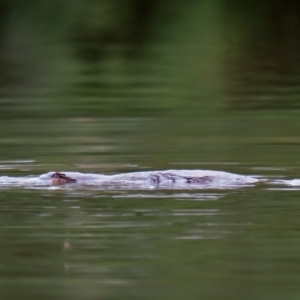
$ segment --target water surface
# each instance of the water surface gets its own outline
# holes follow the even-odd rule
[[[0,17],[0,198],[0,298],[5,300],[28,299],[78,299],[97,300],[144,299],[273,300],[300,299],[299,276],[300,245],[299,230],[300,145],[299,96],[300,53],[299,46],[299,6],[296,1],[257,3],[242,1],[205,0],[196,1],[1,1]],[[135,185],[128,179],[113,185],[111,180],[122,174],[133,172],[162,172],[162,170],[192,170],[207,170],[237,174],[246,180],[237,185],[227,180],[204,185],[168,183],[156,185],[151,176]],[[78,176],[78,185],[52,187],[50,178],[53,171],[65,171]],[[156,180],[164,176],[155,174]]]
[[[68,186],[54,188],[49,184],[42,186],[2,186],[0,207],[1,239],[1,293],[7,299],[39,298],[74,299],[181,299],[187,296],[191,299],[223,299],[227,297],[233,299],[261,299],[270,294],[276,299],[282,299],[286,294],[293,300],[298,294],[298,274],[297,263],[299,259],[300,241],[298,234],[299,187],[296,183],[299,168],[295,166],[273,167],[232,161],[231,163],[210,163],[211,169],[234,170],[242,174],[251,174],[259,178],[267,178],[271,183],[260,183],[242,188],[176,189],[102,189]],[[14,178],[39,178],[40,170],[46,168],[35,161],[29,159],[17,161],[1,161],[2,175],[13,174]],[[190,163],[179,162],[174,165],[187,169],[207,169],[207,163],[196,162]],[[110,174],[119,174],[122,168],[110,166]],[[142,170],[144,165],[131,166],[131,171]]]

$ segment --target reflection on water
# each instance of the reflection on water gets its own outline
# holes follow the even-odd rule
[[[143,194],[137,193],[139,194],[133,194],[129,192],[127,194],[121,195],[116,195],[112,197],[117,198],[137,198],[141,199],[146,198],[174,198],[178,201],[179,200],[199,201],[216,200],[217,200],[225,195],[224,194],[208,193],[209,194],[196,193],[192,192],[188,193],[179,193],[165,194],[157,192],[154,193],[156,194],[152,194],[146,193],[148,194]]]
[[[156,251],[157,243],[167,240],[178,239],[183,234],[188,238],[192,234],[200,233],[208,238],[217,233],[217,229],[211,230],[211,225],[206,223],[213,222],[218,210],[209,208],[195,209],[188,205],[189,209],[170,209],[168,202],[176,200],[176,196],[149,198],[129,197],[124,193],[118,197],[118,191],[94,196],[84,193],[79,194],[74,192],[60,194],[37,191],[25,191],[7,190],[2,193],[1,211],[2,263],[2,292],[8,297],[20,297],[32,293],[49,294],[60,298],[66,296],[78,298],[85,297],[116,296],[120,293],[115,288],[123,288],[120,292],[134,295],[136,286],[142,284],[147,292],[147,282],[153,278],[160,254]],[[21,287],[16,290],[11,288],[14,283]],[[154,199],[158,204],[153,204]]]
[[[223,107],[238,109],[289,109],[298,108],[299,50],[298,36],[299,26],[299,6],[296,2],[274,5],[270,2],[262,6],[258,3],[251,4],[220,0],[216,2],[207,0],[185,3],[176,0],[171,7],[168,2],[149,1],[141,3],[137,1],[90,1],[74,4],[64,0],[64,10],[59,9],[57,0],[48,4],[39,3],[34,6],[16,1],[10,5],[3,4],[2,17],[4,23],[1,27],[3,50],[1,55],[0,116],[5,117],[70,116],[104,116],[133,116],[190,115],[199,116]],[[51,18],[47,15],[51,10]]]
[[[0,197],[1,255],[1,292],[7,300],[32,295],[38,297],[46,295],[58,299],[96,299],[100,297],[116,299],[126,297],[131,298],[180,299],[194,289],[190,298],[195,299],[201,296],[211,299],[232,295],[236,299],[253,291],[267,289],[268,293],[275,294],[287,288],[297,288],[299,279],[293,262],[299,259],[300,241],[296,232],[299,224],[297,216],[298,199],[294,191],[283,189],[281,184],[277,190],[265,184],[242,189],[197,191],[159,190],[144,191],[128,190],[111,190],[39,189],[34,190],[10,188],[2,189]],[[274,170],[278,176],[291,175],[284,170],[291,170],[287,168]],[[252,166],[237,167],[246,174]],[[272,284],[272,291],[266,288]],[[263,169],[267,174],[270,169]],[[23,174],[18,170],[17,175]]]
[[[274,298],[283,291],[292,289],[298,295],[298,274],[294,267],[299,259],[300,241],[298,237],[298,199],[296,187],[287,185],[299,177],[298,155],[299,151],[297,121],[286,121],[285,127],[279,122],[275,130],[273,120],[248,120],[248,126],[238,118],[233,121],[217,118],[212,126],[211,120],[183,121],[179,132],[173,121],[152,120],[138,121],[119,120],[115,122],[95,119],[81,121],[66,119],[54,123],[47,120],[3,122],[6,127],[1,150],[1,176],[6,176],[12,180],[11,184],[2,186],[0,198],[1,256],[1,293],[6,299],[51,297],[57,299],[140,298],[163,299],[182,299],[190,295],[190,299],[246,298],[268,294]],[[105,189],[86,187],[53,187],[47,182],[36,186],[31,182],[52,170],[68,170],[85,174],[105,174],[109,175],[140,171],[174,169],[205,169],[220,170],[262,179],[269,179],[269,182],[243,188],[198,190],[194,189]],[[237,131],[233,128],[244,126],[245,130]],[[107,148],[97,148],[103,143]],[[287,139],[296,143],[286,144]],[[19,184],[20,177],[24,185]]]
[[[18,120],[1,122],[6,126],[1,149],[0,176],[2,182],[0,198],[1,256],[1,293],[7,299],[51,297],[57,299],[141,298],[158,299],[193,299],[217,299],[264,298],[265,293],[274,300],[282,291],[291,290],[298,296],[298,272],[296,268],[300,251],[300,241],[298,237],[298,192],[299,164],[298,121],[285,119],[278,123],[260,118],[246,118],[247,124],[237,116],[234,120],[224,119],[185,120],[178,129],[174,120],[134,120],[120,119],[115,121],[98,119],[81,120],[61,119],[54,123],[48,120]],[[149,175],[150,170],[185,170],[211,170],[246,175],[238,178],[254,179],[255,183],[241,188],[212,186],[208,189],[170,186],[166,188],[137,188],[131,185],[124,189],[106,185],[102,188],[80,184],[54,188],[50,183],[51,170],[69,170],[72,174],[90,179],[136,172]]]

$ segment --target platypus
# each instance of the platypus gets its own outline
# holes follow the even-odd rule
[[[77,181],[77,180],[66,176],[65,174],[58,172],[56,172],[51,176],[52,180],[52,184],[55,185],[61,185],[71,183],[76,183]]]

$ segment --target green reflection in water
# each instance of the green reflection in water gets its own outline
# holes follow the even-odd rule
[[[30,296],[34,299],[40,297],[64,299],[96,299],[100,297],[112,299],[143,298],[148,299],[180,299],[187,297],[194,299],[201,297],[208,299],[236,299],[271,298],[280,299],[286,292],[292,299],[298,295],[298,266],[300,241],[297,234],[299,225],[297,213],[299,207],[297,191],[277,191],[267,190],[265,186],[237,191],[232,191],[217,201],[196,201],[192,197],[179,201],[176,196],[169,198],[162,197],[162,192],[155,198],[127,198],[127,192],[95,192],[78,194],[71,191],[1,191],[1,293],[7,299],[19,299]],[[152,191],[152,197],[157,193]]]
[[[65,2],[66,8],[61,10],[60,1],[50,2],[34,6],[29,3],[15,1],[9,8],[4,1],[1,5],[4,21],[0,25],[1,36],[0,129],[0,175],[21,176],[59,170],[105,173],[174,168],[211,169],[267,176],[271,178],[297,178],[299,174],[299,119],[297,110],[291,110],[299,107],[299,54],[297,5],[276,6],[272,4],[241,7],[239,2],[208,1],[178,2],[171,7],[166,1],[158,6],[154,0],[151,12],[143,26],[131,26],[133,18],[129,6],[119,10],[120,1],[90,1],[82,14],[80,1]],[[151,196],[131,197],[135,192],[57,191],[1,190],[0,197],[1,268],[0,293],[3,299],[232,299],[300,299],[299,283],[298,190],[268,190],[265,185],[229,192],[216,201],[196,201],[191,190],[191,197],[182,199],[168,190],[169,199],[152,190]],[[75,50],[92,51],[98,60],[90,62],[90,54],[85,62],[74,55]],[[88,39],[87,43],[70,41],[72,33]],[[117,14],[109,9],[115,5]],[[139,1],[129,1],[134,7]],[[107,16],[103,23],[99,15]]]

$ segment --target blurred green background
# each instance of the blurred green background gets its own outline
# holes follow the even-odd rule
[[[299,5],[297,1],[273,1],[203,0],[199,1],[137,0],[68,0],[36,1],[0,0],[1,21],[0,26],[0,117],[58,117],[157,116],[172,116],[185,115],[198,117],[210,113],[216,114],[225,109],[290,109],[299,108]]]

